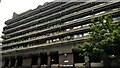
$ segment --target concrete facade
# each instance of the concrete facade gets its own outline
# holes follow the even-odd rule
[[[91,31],[89,25],[91,23],[91,19],[106,15],[110,13],[112,13],[115,20],[115,22],[120,20],[118,18],[120,15],[120,2],[112,2],[108,3],[100,2],[88,2],[84,3],[78,2],[51,2],[32,10],[28,11],[13,18],[5,22],[6,26],[3,29],[3,34],[5,34],[1,37],[3,38],[2,44],[2,48],[3,60],[2,68],[84,68],[88,68],[87,64],[85,64],[86,60],[85,60],[84,56],[78,54],[80,53],[78,49],[77,48],[78,45],[82,45],[85,41],[88,41],[89,37],[89,32]],[[99,58],[95,60],[93,60],[91,64],[92,68],[100,68],[104,67],[104,65],[101,59]]]

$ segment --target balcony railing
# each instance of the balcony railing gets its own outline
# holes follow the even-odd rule
[[[63,6],[70,3],[67,3],[56,7],[44,12],[37,15],[35,16],[38,16],[42,14],[44,14],[48,12],[50,12],[56,10],[56,8],[59,9],[61,9],[61,7],[65,7]],[[58,12],[54,14],[52,12],[52,15],[49,15],[49,14],[45,17],[35,20],[35,22],[34,22],[34,21],[33,19],[32,24],[33,22],[35,23],[36,22],[39,20],[41,20],[45,18],[51,17],[56,15],[60,13]],[[5,31],[4,32],[13,30],[24,26],[24,25],[19,25],[21,26],[18,26],[14,28],[9,29]],[[26,21],[24,19],[20,21]],[[75,6],[73,7],[72,5],[72,9],[73,8],[75,8]],[[67,8],[67,9],[71,9],[71,8]],[[66,9],[64,10],[62,11],[66,11]],[[29,17],[28,20],[30,19]],[[27,22],[26,24],[28,25]],[[34,15],[33,17],[35,17]],[[28,23],[30,23],[29,21]],[[85,4],[84,3],[84,5],[85,5]],[[31,16],[31,18],[32,18],[32,17]],[[26,20],[27,20],[27,19],[26,18]],[[19,22],[18,21],[18,23],[19,23]],[[16,22],[16,24],[17,24],[17,23]],[[14,25],[14,24],[13,23],[13,25]],[[26,26],[27,25],[25,25],[25,26]]]
[[[63,25],[55,28],[49,29],[48,29],[40,31],[35,31],[29,34],[24,35],[20,36],[19,37],[32,35],[32,34],[41,33],[45,31],[48,31],[53,29],[60,28],[66,26],[71,26],[69,25]],[[79,22],[83,22],[81,21],[78,19]],[[77,24],[73,22],[71,22],[74,24]],[[83,21],[84,21],[84,20],[83,19]],[[69,23],[68,22],[68,24],[69,24]]]
[[[32,41],[41,40],[53,37],[58,37],[64,35],[65,36],[67,34],[74,33],[80,31],[78,32],[85,30],[89,30],[89,27],[83,27],[79,29],[74,29],[66,32],[66,31],[58,33],[59,34],[55,34],[48,36],[39,36],[35,38],[30,39],[22,41],[11,43],[5,46],[2,47],[4,47],[13,46],[19,44],[30,42]]]
[[[19,33],[19,32],[24,31],[24,30],[18,31],[7,35],[11,35],[15,33]],[[78,5],[77,7],[83,6],[82,5]],[[52,21],[55,21],[53,20],[49,23],[48,24],[51,24]],[[61,19],[56,19],[56,21]],[[47,23],[45,23],[45,25],[47,25]],[[42,25],[44,26],[44,23]],[[64,12],[64,11],[61,11]],[[76,8],[76,7],[75,7]],[[67,10],[68,10],[68,9]],[[66,11],[65,11],[66,12]],[[84,11],[83,11],[84,12]],[[77,12],[76,13],[77,13]],[[75,13],[74,13],[75,14]],[[64,18],[64,17],[63,17]],[[41,24],[40,25],[41,25]],[[38,25],[39,26],[39,25]],[[26,30],[26,29],[25,30]]]
[[[48,5],[43,6],[39,9],[36,9],[30,12],[20,16],[10,20],[11,21],[13,21],[20,18],[31,14],[39,10],[44,9],[47,7],[52,5],[56,3],[54,2]],[[9,22],[7,23],[5,24],[12,24]],[[19,20],[18,19],[18,21],[19,21]]]
[[[50,23],[49,22],[46,22],[38,25],[32,26],[31,27],[19,31],[16,31],[17,32],[11,33],[9,35],[14,34],[14,33],[18,33],[19,32],[25,31],[29,29],[36,28],[39,27],[39,25],[43,25],[43,24],[46,24],[49,23],[50,24],[51,22]],[[24,26],[24,25],[18,26],[18,27],[13,28],[15,29],[15,28],[18,28]],[[59,14],[59,13],[53,14],[53,15]],[[52,20],[52,21],[55,21],[55,20]],[[52,15],[49,15],[52,16]],[[74,6],[75,7],[75,6]],[[65,10],[64,11],[65,11]],[[26,25],[26,24],[25,24]]]
[[[21,38],[28,35],[29,36],[31,34],[33,34],[38,32],[39,31],[35,31],[32,33],[32,32],[29,34],[27,34],[13,38],[6,40],[7,41],[11,40],[14,39],[12,40],[19,38]],[[48,24],[52,22],[52,21],[47,23],[43,24],[40,24],[40,26],[38,24],[39,28],[41,26],[47,25]],[[72,16],[70,15],[65,15],[67,16],[60,18],[63,19],[66,17],[66,18]],[[57,20],[53,20],[53,23],[54,21],[61,20],[59,19],[55,19]],[[78,13],[72,13],[76,15]],[[88,9],[89,9],[89,8],[88,7]],[[91,8],[91,10],[92,10],[92,9]],[[83,9],[83,11],[84,11],[84,10]],[[81,11],[81,13],[82,13],[82,12]],[[96,14],[96,16],[97,16],[97,15]],[[61,27],[62,27],[62,26],[61,25]]]
[[[100,8],[104,8],[103,7],[107,6],[111,7],[108,5],[114,4],[112,3],[107,3],[109,4],[99,5],[95,6],[91,8],[86,9],[78,12],[75,13],[78,14],[76,13],[80,14],[78,13],[81,12],[81,14],[86,12],[86,13],[90,11],[99,9],[100,11]],[[18,31],[7,35],[10,35],[21,32],[22,31],[24,31],[22,30],[20,31]],[[64,17],[60,18],[63,19],[64,19]],[[70,17],[70,15],[67,16]],[[59,18],[58,20],[60,20]],[[45,22],[45,24],[46,24],[46,23]],[[48,22],[48,24],[49,24],[49,23]],[[40,23],[40,25],[41,25],[41,24]],[[25,28],[25,30],[26,30],[26,29]]]
[[[4,53],[14,51],[15,51],[19,50],[17,51],[27,49],[32,49],[38,47],[44,46],[51,45],[52,44],[52,45],[56,44],[54,43],[49,44],[51,43],[48,44],[43,45],[39,45],[28,47],[17,49],[5,51],[1,52]],[[105,15],[112,13],[114,17],[115,16],[118,14],[120,14],[120,10],[118,9],[115,11],[110,11],[107,13],[96,16],[92,16],[91,18],[95,18]],[[55,42],[57,43],[59,42]]]
[[[33,16],[27,18],[15,23],[8,25],[7,27],[16,25],[17,24],[21,23],[30,19],[31,17],[31,19],[35,17],[36,16],[41,16],[43,14],[48,13],[50,13],[46,15],[50,15],[52,11],[52,15],[54,12],[53,11],[60,9],[60,8],[65,6],[66,5],[71,3],[69,2],[64,4],[63,4],[59,6],[55,7],[51,9],[40,13]],[[6,32],[17,28],[11,28],[5,31],[3,32]],[[45,14],[44,16],[46,16]],[[73,3],[73,5],[74,5],[74,4]]]
[[[61,44],[62,43],[66,43],[79,41],[80,43],[80,41],[83,42],[87,40],[89,40],[87,39],[91,37],[88,36],[84,36],[86,37],[81,37],[69,40],[60,41],[51,43],[46,43],[32,46],[19,48],[16,49],[4,50],[0,53],[6,53],[13,52],[26,50],[31,49],[42,47],[53,45]]]
[[[112,13],[114,17],[116,13],[119,14],[120,14],[120,10],[119,9],[115,9],[116,11],[113,10],[108,12],[108,13],[103,14],[99,15],[96,15],[92,17],[88,17],[91,18],[95,18],[99,16],[108,15],[106,14]]]
[[[120,10],[118,9],[115,11],[111,12],[111,11],[107,13],[99,15],[96,15],[92,17],[90,17],[90,19],[94,17],[95,18],[99,16],[105,15],[110,13],[119,12]],[[49,30],[49,29],[45,29],[48,30]],[[34,32],[33,34],[35,34]],[[68,24],[67,23],[67,25],[68,25]],[[66,25],[65,24],[65,26],[66,26]],[[50,30],[51,30],[52,29],[50,29]],[[44,31],[43,30],[43,32],[44,32]],[[38,33],[38,32],[37,31],[37,33]]]

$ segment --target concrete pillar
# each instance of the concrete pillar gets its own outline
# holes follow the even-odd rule
[[[16,59],[16,61],[15,65],[17,68],[22,67],[23,60],[22,56],[18,56]]]
[[[2,68],[6,67],[5,66],[5,60],[3,60],[2,63]]]
[[[11,56],[10,61],[9,67],[14,68],[15,67],[16,59],[15,57],[12,57]]]
[[[73,54],[61,54],[63,55],[59,55],[59,68],[64,68],[62,67],[67,68],[74,68],[74,63]]]
[[[38,56],[38,67],[41,68],[41,56]]]
[[[52,56],[48,55],[48,65],[47,63],[48,67],[49,68],[51,68],[51,57]]]
[[[15,60],[16,58],[15,64],[15,68],[17,68],[17,65],[18,61],[16,57]]]
[[[25,58],[23,60],[22,67],[25,68],[31,68],[31,64],[32,58],[30,57]]]
[[[9,60],[8,67],[10,67],[11,63],[11,57]]]

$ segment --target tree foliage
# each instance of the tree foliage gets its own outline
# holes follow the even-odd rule
[[[90,37],[89,41],[84,43],[82,46],[80,44],[79,48],[83,53],[83,55],[87,56],[91,57],[89,56],[101,55],[103,53],[117,55],[115,54],[119,54],[120,46],[120,23],[116,22],[117,23],[113,22],[112,14],[108,14],[110,15],[103,16],[96,19],[92,19],[93,24],[92,22],[90,26],[91,28]]]

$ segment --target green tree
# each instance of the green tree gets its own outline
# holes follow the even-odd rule
[[[82,46],[79,46],[79,50],[80,50],[84,53],[81,53],[85,56],[91,57],[95,56],[93,57],[98,56],[103,56],[101,55],[106,54],[107,56],[111,55],[115,55],[116,56],[120,54],[119,52],[120,50],[120,23],[116,22],[117,23],[113,22],[112,14],[108,14],[110,15],[103,16],[96,19],[92,19],[93,24],[92,22],[90,26],[91,28],[90,37],[89,41],[85,42]]]

